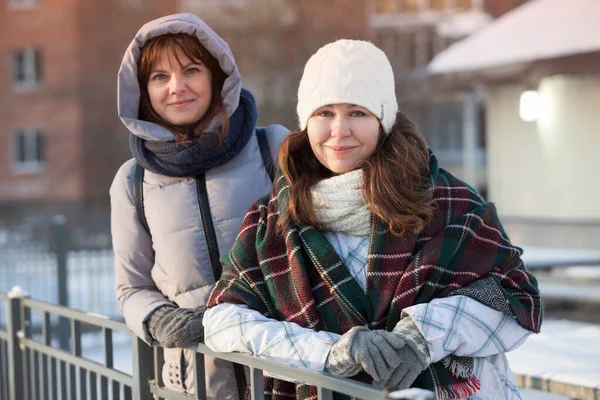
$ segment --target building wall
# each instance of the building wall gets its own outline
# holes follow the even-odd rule
[[[486,14],[484,0],[449,1],[443,0],[416,1],[410,0],[374,0],[370,24],[374,41],[387,55],[394,70],[397,96],[400,110],[416,123],[417,127],[427,140],[429,146],[437,156],[440,165],[486,194],[484,125],[481,120],[482,106],[478,99],[474,100],[465,95],[449,93],[438,87],[426,70],[427,65],[435,55],[469,33],[469,30],[457,29],[468,21],[472,31],[489,22],[490,16]],[[469,110],[472,100],[476,103],[473,110]]]
[[[297,126],[295,111],[297,87],[307,60],[317,49],[327,43],[340,38],[363,39],[368,38],[366,0],[354,0],[350,3],[346,0],[264,0],[242,1],[231,0],[215,1],[205,3],[195,0],[179,0],[179,11],[195,13],[206,22],[227,41],[233,53],[242,76],[244,86],[253,92],[256,98],[259,111],[259,124],[280,123],[294,130]]]
[[[78,220],[87,225],[102,225],[101,229],[106,230],[108,222],[108,188],[117,169],[130,156],[127,133],[117,116],[116,81],[118,70],[124,51],[141,25],[154,18],[175,12],[175,2],[168,0],[107,0],[101,1],[67,0],[40,0],[36,6],[25,9],[11,9],[5,0],[0,8],[0,224],[34,218],[44,218],[57,213],[67,214],[71,220]],[[13,131],[20,128],[39,128],[44,134],[45,166],[40,171],[23,173],[12,169]],[[41,50],[42,84],[34,89],[25,91],[13,90],[11,56],[13,49],[35,47]]]
[[[76,1],[42,1],[36,9],[10,10],[4,3],[0,18],[0,146],[0,202],[20,201],[61,200],[83,196],[81,166],[82,157],[80,129],[82,121],[82,108],[77,98],[78,86],[81,82],[80,65],[76,55],[80,50],[76,18]],[[41,171],[33,173],[19,173],[13,170],[13,131],[22,128],[42,129],[45,139],[45,166]],[[27,91],[15,90],[12,86],[12,71],[11,54],[14,49],[33,47],[41,49],[42,81],[40,86]]]
[[[598,179],[597,172],[600,168],[600,158],[597,154],[600,147],[600,118],[596,109],[600,103],[600,75],[582,77],[566,76],[556,76],[545,78],[540,82],[539,91],[545,104],[542,115],[537,122],[523,122],[519,116],[519,101],[521,92],[528,88],[522,84],[489,89],[488,96],[487,138],[488,142],[488,180],[490,200],[495,202],[500,213],[524,217],[535,217],[546,222],[546,228],[530,229],[523,239],[536,243],[555,241],[554,245],[570,242],[576,246],[587,242],[590,246],[597,235],[584,237],[576,233],[577,229],[567,236],[555,235],[555,238],[546,237],[549,223],[577,226],[579,221],[590,229],[590,224],[596,226],[595,232],[600,233],[600,185],[594,184]],[[547,239],[534,238],[538,234]]]
[[[495,18],[497,18],[519,6],[525,3],[530,0],[484,0],[485,4],[486,11],[491,14]]]
[[[78,18],[80,26],[82,81],[79,100],[83,110],[83,123],[82,127],[83,143],[81,151],[86,155],[83,167],[85,200],[90,203],[108,206],[108,189],[117,170],[123,162],[131,157],[127,132],[117,115],[117,75],[124,52],[138,30],[143,24],[155,18],[176,12],[174,1],[166,0],[141,1],[137,0],[115,0],[87,1],[81,0]]]
[[[298,82],[308,57],[321,46],[339,37],[365,38],[366,27],[365,0],[353,1],[352,7],[344,0],[255,0],[251,2],[231,0],[216,1],[192,0],[40,0],[37,7],[21,10],[9,9],[5,0],[0,6],[0,223],[63,213],[82,220],[100,220],[108,216],[108,189],[116,170],[130,156],[127,133],[116,114],[116,76],[125,49],[141,25],[159,16],[186,11],[195,12],[228,41],[238,62],[246,86],[256,94],[260,113],[260,124],[281,123],[295,129],[295,100]],[[11,170],[13,130],[19,128],[41,128],[46,136],[46,167],[38,173],[18,174]],[[10,50],[21,47],[39,46],[42,51],[43,86],[27,93],[13,93],[11,86]],[[322,10],[339,10],[333,14]]]

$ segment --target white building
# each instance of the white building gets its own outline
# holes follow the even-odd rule
[[[486,105],[487,197],[496,204],[514,241],[522,244],[585,248],[600,248],[600,132],[600,0],[533,0],[506,14],[481,30],[438,54],[427,67],[442,85],[451,90],[477,94],[484,99]]]

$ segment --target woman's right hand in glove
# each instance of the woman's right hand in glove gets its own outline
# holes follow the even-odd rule
[[[365,327],[359,326],[351,329],[347,332],[332,346],[325,365],[325,371],[340,377],[348,377],[356,374],[363,370],[373,377],[374,381],[381,381],[389,379],[392,373],[401,362],[397,350],[405,346],[405,342],[399,335],[383,330],[370,330]]]

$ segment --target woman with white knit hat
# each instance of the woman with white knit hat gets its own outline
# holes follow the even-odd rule
[[[279,153],[279,170],[271,194],[257,201],[249,210],[231,252],[222,258],[223,274],[211,296],[204,319],[206,344],[215,351],[248,353],[299,368],[367,381],[380,388],[401,389],[413,386],[432,390],[439,399],[458,399],[476,395],[478,399],[516,399],[520,397],[504,353],[520,345],[533,332],[539,332],[543,310],[536,280],[526,271],[520,258],[521,250],[510,243],[491,203],[487,203],[476,191],[440,167],[413,123],[398,111],[392,67],[383,52],[368,41],[339,40],[323,47],[307,62],[299,88],[297,112],[300,130],[285,138]],[[316,389],[297,382],[268,377],[265,382],[265,395],[267,399],[315,398]]]

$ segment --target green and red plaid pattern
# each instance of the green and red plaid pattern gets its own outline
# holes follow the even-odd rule
[[[420,235],[407,234],[402,239],[386,233],[386,226],[376,218],[372,218],[366,295],[352,276],[322,232],[309,226],[292,226],[282,235],[276,227],[279,216],[287,212],[289,187],[284,177],[278,174],[272,193],[256,202],[247,213],[239,235],[230,253],[221,258],[224,267],[222,277],[211,296],[209,307],[222,303],[244,304],[274,319],[293,322],[308,328],[342,334],[357,325],[390,330],[396,325],[404,308],[442,297],[467,287],[474,281],[482,279],[497,283],[498,290],[472,295],[474,290],[464,292],[486,305],[511,314],[522,327],[539,333],[542,315],[542,303],[535,278],[526,271],[520,258],[522,251],[511,244],[502,227],[493,204],[485,202],[476,191],[438,166],[433,154],[430,163],[436,209],[433,220]],[[436,391],[438,397],[450,399],[463,398],[475,393],[480,384],[474,375],[468,379],[456,377],[439,361],[426,369],[414,385]],[[306,399],[317,394],[314,388],[269,378],[264,389],[268,399],[294,398]]]

